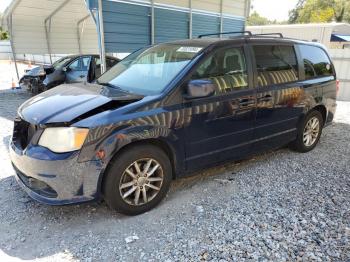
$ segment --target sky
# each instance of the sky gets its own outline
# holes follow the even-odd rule
[[[252,0],[253,10],[253,11],[257,11],[260,15],[265,17],[269,19],[270,20],[274,20],[281,21],[288,20],[288,16],[289,10],[293,9],[296,5],[298,1],[299,0]]]
[[[4,12],[4,11],[9,4],[12,0],[0,0],[0,12]]]

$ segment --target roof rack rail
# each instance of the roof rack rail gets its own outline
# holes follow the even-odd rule
[[[252,33],[249,31],[237,31],[235,32],[229,32],[217,33],[203,34],[198,36],[198,38],[200,38],[208,36],[213,36],[218,35],[216,36],[231,34],[246,34],[250,36],[252,36]]]
[[[281,38],[285,38],[284,37],[282,33],[263,33],[259,34],[255,34],[252,36],[277,36]]]

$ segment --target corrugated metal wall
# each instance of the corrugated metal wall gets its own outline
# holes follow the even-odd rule
[[[220,32],[220,17],[215,16],[211,16],[200,14],[193,14],[193,37],[196,37],[201,34],[207,34],[211,33]]]
[[[338,100],[343,101],[350,101],[350,73],[349,75],[350,69],[350,50],[344,49],[330,49],[329,51],[335,66],[337,74],[337,77],[340,81],[340,89],[338,95]]]
[[[155,43],[159,43],[169,41],[181,39],[185,39],[189,37],[189,17],[188,13],[184,12],[164,9],[159,8],[155,8]]]
[[[111,53],[126,52],[131,52],[152,43],[152,9],[150,1],[126,1],[120,2],[116,0],[103,0],[103,14],[106,51]],[[190,38],[190,0],[179,0],[175,1],[165,0],[161,0],[154,3],[154,43],[158,43],[182,39]],[[217,0],[208,0],[202,1],[196,0],[192,0],[192,37],[196,37],[201,34],[220,32],[221,24],[221,1]],[[244,30],[245,18],[245,0],[223,0],[223,29],[225,31],[240,31]]]
[[[121,3],[109,1],[103,1],[103,14],[105,37],[105,46],[107,52],[130,52],[130,50],[135,50],[139,48],[150,44],[150,8],[146,6]]]

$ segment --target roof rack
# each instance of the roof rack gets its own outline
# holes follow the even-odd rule
[[[280,38],[284,38],[283,34],[281,33],[266,33],[256,34],[252,34],[251,31],[237,31],[235,32],[229,32],[217,33],[203,34],[198,36],[198,38],[202,38],[208,36],[218,36],[232,34],[242,34],[246,35],[250,37],[255,36],[260,36],[265,37],[272,36],[270,37],[276,36]]]
[[[203,34],[198,36],[198,38],[200,38],[208,36],[213,36],[218,35],[216,36],[231,34],[246,34],[250,36],[254,35],[249,31],[237,31],[235,32],[229,32],[217,33]]]
[[[277,36],[281,38],[285,38],[284,37],[282,33],[263,33],[259,34],[255,34],[252,36]]]

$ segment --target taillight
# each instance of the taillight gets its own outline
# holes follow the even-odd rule
[[[340,88],[340,81],[338,80],[336,80],[336,92],[337,96]]]

